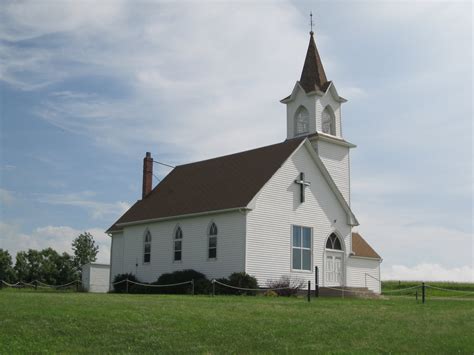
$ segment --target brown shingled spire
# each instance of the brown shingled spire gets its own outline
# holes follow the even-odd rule
[[[301,85],[307,94],[308,93],[317,90],[325,91],[329,84],[315,43],[313,35],[313,30],[310,33],[310,40],[305,60],[303,69],[300,80]]]

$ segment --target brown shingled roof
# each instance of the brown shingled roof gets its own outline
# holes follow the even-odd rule
[[[266,182],[270,179],[305,138],[286,140],[285,142],[256,149],[176,167],[156,186],[150,194],[143,199],[138,201],[110,227],[107,232],[116,231],[121,229],[117,224],[206,212],[246,207]]]
[[[301,85],[307,94],[308,93],[317,90],[326,91],[330,84],[330,81],[328,81],[314,40],[313,33],[311,33],[310,40],[304,64],[300,80]]]
[[[356,256],[372,258],[381,259],[381,257],[375,251],[362,237],[359,233],[355,232],[353,233],[352,234],[352,250]]]

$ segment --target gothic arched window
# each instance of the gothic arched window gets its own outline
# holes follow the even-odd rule
[[[151,246],[152,238],[151,234],[149,230],[147,230],[145,234],[144,241],[144,247],[143,262],[145,263],[149,263],[151,260]]]
[[[298,135],[302,134],[310,132],[309,131],[309,114],[308,110],[304,107],[300,106],[296,112],[295,117],[295,134]]]
[[[330,106],[326,106],[322,114],[322,132],[328,134],[332,135],[336,135],[335,122],[335,117],[333,112]]]
[[[175,232],[174,237],[174,261],[181,261],[182,259],[182,244],[183,234],[182,229],[178,226]]]
[[[218,230],[216,225],[213,221],[209,229],[208,246],[208,258],[211,259],[216,259],[217,257],[217,240]]]
[[[341,250],[342,250],[342,245],[340,240],[336,235],[335,233],[332,233],[327,240],[326,247],[326,249]]]

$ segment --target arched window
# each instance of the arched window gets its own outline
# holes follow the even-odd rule
[[[181,261],[182,259],[182,242],[183,236],[182,229],[178,226],[175,232],[174,237],[174,261]]]
[[[208,246],[208,258],[211,259],[216,259],[217,257],[217,240],[218,230],[216,225],[213,221],[209,229]]]
[[[151,246],[152,238],[151,234],[149,230],[147,230],[144,239],[144,249],[143,262],[146,263],[150,263],[151,257]]]
[[[340,240],[336,235],[335,233],[332,233],[327,240],[326,247],[326,249],[341,250],[342,250],[342,245]]]
[[[335,117],[333,112],[330,106],[326,106],[322,114],[322,132],[328,134],[332,135],[336,135],[335,122]]]
[[[304,134],[309,132],[309,114],[308,110],[304,107],[300,106],[296,112],[295,115],[295,131],[296,135]]]

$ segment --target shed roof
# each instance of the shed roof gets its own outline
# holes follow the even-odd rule
[[[352,234],[352,251],[354,252],[355,256],[373,258],[378,259],[382,259],[379,255],[367,242],[359,233],[355,232],[353,233]]]

